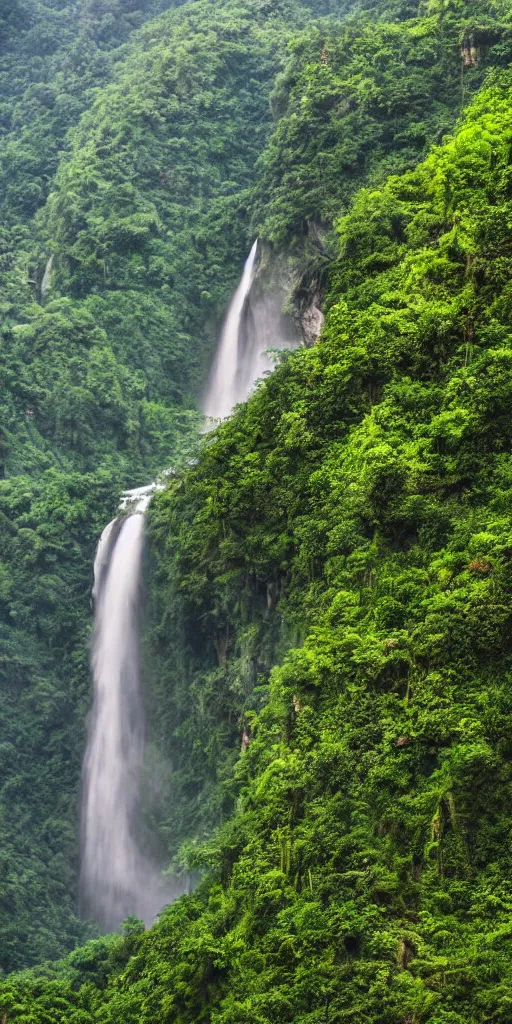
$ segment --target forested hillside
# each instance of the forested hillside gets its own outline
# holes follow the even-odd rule
[[[95,943],[72,956],[51,981],[29,976],[4,984],[0,1005],[9,1020],[30,1012],[32,1020],[149,1021],[428,1020],[433,1021],[508,1020],[510,1000],[508,940],[510,926],[509,855],[510,588],[509,453],[509,179],[512,94],[506,81],[481,93],[458,132],[415,171],[390,179],[382,190],[363,192],[339,228],[340,264],[326,330],[318,346],[290,358],[237,416],[213,437],[197,466],[158,500],[153,526],[177,558],[190,616],[196,608],[206,636],[239,631],[271,592],[277,596],[272,614],[294,625],[304,638],[271,673],[268,696],[246,715],[252,740],[236,765],[231,786],[237,794],[236,812],[202,854],[213,870],[194,895],[180,899],[148,933]]]
[[[285,54],[288,26],[306,16],[299,4],[274,5],[269,25],[250,4],[231,10],[220,3],[214,25],[210,3],[170,12],[148,26],[114,66],[112,43],[125,40],[131,24],[140,24],[143,12],[105,3],[100,11],[88,3],[53,11],[38,4],[19,8],[29,18],[12,24],[13,41],[5,60],[6,133],[0,148],[0,159],[5,177],[0,294],[2,317],[0,424],[1,583],[4,705],[2,720],[2,889],[0,965],[6,971],[62,953],[85,929],[75,916],[79,777],[90,689],[87,668],[93,552],[100,531],[111,517],[123,487],[146,483],[160,470],[185,458],[196,438],[197,399],[224,306],[238,273],[248,239],[246,196],[270,118],[267,92]],[[99,60],[103,74],[82,75],[76,46]],[[67,138],[64,134],[86,105],[90,108]],[[47,114],[40,112],[41,80],[45,81]],[[47,53],[42,38],[53,27]]]
[[[389,255],[380,251],[381,220],[368,216],[372,201],[364,191],[352,207],[364,236],[361,263],[351,263],[354,241],[340,256],[338,216],[345,212],[358,188],[386,180],[387,170],[412,167],[457,115],[462,96],[478,91],[490,64],[498,74],[512,57],[507,19],[460,6],[404,22],[376,21],[359,12],[341,21],[310,27],[293,39],[286,68],[277,82],[270,100],[277,122],[258,164],[258,178],[252,197],[253,223],[261,233],[277,274],[284,253],[293,270],[295,283],[293,299],[298,315],[314,293],[323,295],[325,310],[356,283],[362,285],[358,305],[369,306],[373,301],[368,282],[375,269],[387,266]],[[196,491],[195,474],[188,474],[179,487],[194,494],[193,514],[200,514],[200,531],[189,540],[185,508],[179,508],[169,544],[164,520],[162,552],[155,536],[150,630],[146,653],[157,692],[155,734],[173,766],[173,775],[161,797],[161,827],[166,846],[176,856],[183,841],[206,837],[233,802],[231,780],[247,713],[265,701],[269,670],[304,633],[303,615],[267,616],[278,603],[281,609],[283,581],[292,572],[292,537],[280,518],[296,493],[294,509],[299,516],[311,467],[306,456],[296,454],[293,472],[275,500],[262,481],[261,507],[280,522],[272,567],[258,568],[270,545],[265,529],[250,544],[241,526],[251,506],[251,497],[232,536],[220,543],[225,527],[219,493],[238,507],[222,463],[210,466],[210,448],[203,456],[215,481],[212,492]],[[242,564],[219,561],[205,537],[205,516],[211,517],[219,531],[219,551],[242,556]],[[461,72],[460,44],[470,38],[479,41],[478,60]],[[327,440],[338,428],[339,411],[336,402],[318,432]],[[294,428],[299,438],[305,428],[298,394]],[[258,429],[246,448],[257,466]],[[200,563],[189,562],[189,544],[205,553]],[[317,535],[311,541],[315,565],[324,542]],[[218,574],[219,586],[212,591],[211,572]],[[394,226],[398,214],[390,209],[386,216]],[[300,360],[298,354],[290,361],[290,373]]]
[[[61,1024],[270,1024],[356,1021],[396,1024],[508,1023],[512,996],[510,969],[510,648],[511,246],[512,36],[510,3],[358,4],[252,0],[197,0],[181,5],[79,0],[67,5],[20,2],[1,7],[1,183],[0,612],[2,707],[0,711],[0,967],[5,973],[46,963],[0,982],[0,1019]],[[145,666],[150,702],[147,815],[170,865],[203,873],[196,891],[165,910],[151,930],[129,921],[122,935],[92,940],[59,959],[95,932],[76,912],[78,794],[89,694],[90,587],[95,543],[125,487],[146,483],[170,465],[175,475],[150,507]],[[308,302],[321,302],[328,319],[317,345],[287,354],[246,405],[201,441],[199,400],[227,301],[254,235],[259,234],[268,279],[286,269],[289,311],[299,323]]]

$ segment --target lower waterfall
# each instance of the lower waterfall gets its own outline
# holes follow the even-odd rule
[[[149,925],[164,904],[183,891],[183,887],[165,884],[156,868],[140,850],[136,834],[139,794],[144,748],[144,713],[140,682],[139,639],[140,582],[144,541],[144,511],[155,485],[130,494],[132,514],[118,517],[105,528],[97,548],[94,571],[95,623],[91,661],[94,684],[94,697],[83,773],[82,844],[80,890],[82,911],[107,929],[116,928],[128,915],[135,915]]]

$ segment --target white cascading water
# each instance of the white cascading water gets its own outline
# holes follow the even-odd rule
[[[245,400],[248,396],[248,391],[241,374],[241,366],[242,354],[239,350],[240,329],[245,306],[254,280],[258,243],[257,239],[253,245],[246,262],[240,283],[231,300],[209,379],[203,404],[203,411],[206,417],[214,420],[227,418],[236,404]]]
[[[116,928],[128,915],[134,915],[149,923],[175,893],[164,887],[157,870],[140,851],[135,832],[144,746],[144,720],[139,667],[139,598],[144,536],[144,512],[156,487],[152,485],[126,494],[124,500],[133,514],[117,518],[105,528],[97,548],[94,571],[95,626],[91,661],[94,683],[94,698],[83,774],[81,900],[84,911],[107,929]]]
[[[49,291],[51,286],[52,278],[52,273],[53,269],[54,259],[53,255],[51,255],[48,260],[46,265],[41,284],[41,296],[43,300]]]

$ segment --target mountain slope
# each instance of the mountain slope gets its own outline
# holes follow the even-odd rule
[[[152,681],[154,704],[153,734],[172,769],[159,797],[160,829],[165,845],[175,857],[182,842],[205,839],[233,806],[232,773],[243,733],[246,713],[258,710],[265,701],[270,670],[305,634],[304,604],[312,615],[319,612],[320,595],[309,591],[309,576],[323,564],[325,541],[321,529],[309,537],[308,556],[301,556],[300,578],[294,560],[296,534],[307,507],[309,478],[329,439],[339,437],[341,390],[324,409],[314,373],[307,397],[298,388],[287,408],[292,436],[288,461],[276,457],[275,476],[262,471],[260,449],[275,444],[271,416],[281,416],[280,394],[263,430],[259,424],[240,450],[235,434],[236,467],[231,475],[213,447],[204,464],[215,482],[205,491],[201,476],[187,476],[168,542],[165,523],[152,545],[154,567],[150,579],[151,613],[145,655]],[[356,306],[369,309],[360,328],[347,313],[346,333],[365,337],[373,301],[372,275],[393,259],[394,248],[388,240],[381,254],[381,235],[392,223],[400,240],[402,212],[372,213],[373,193],[360,193],[347,224],[357,223],[340,258],[339,240],[331,222],[363,185],[386,177],[386,168],[414,166],[427,146],[455,119],[461,97],[461,70],[466,94],[478,89],[493,63],[495,74],[510,55],[509,31],[504,13],[491,24],[489,11],[484,25],[479,7],[470,5],[397,24],[355,13],[341,24],[321,23],[295,35],[283,76],[279,77],[271,102],[278,122],[261,157],[252,202],[253,218],[261,218],[264,268],[261,287],[272,289],[275,279],[286,278],[296,316],[323,297],[325,309],[360,283]],[[255,490],[234,507],[241,512],[229,531],[224,509],[245,462]],[[460,43],[467,38],[470,26],[480,25],[478,60],[471,69],[461,67]],[[276,605],[294,578],[293,609],[284,619],[273,614]],[[391,365],[395,351],[393,320],[381,344]],[[266,524],[247,534],[257,508]],[[368,384],[370,404],[379,396],[381,385]],[[309,354],[293,358],[288,373],[304,359],[309,374]],[[308,420],[313,415],[319,431],[312,438]],[[198,514],[200,530],[191,530],[190,521]],[[404,107],[405,90],[416,99]],[[359,414],[355,405],[348,422]],[[290,516],[294,529],[282,521]]]
[[[0,629],[2,640],[0,907],[0,969],[8,971],[61,955],[91,932],[74,914],[79,777],[88,702],[89,593],[95,540],[115,509],[122,486],[145,482],[165,466],[183,467],[197,444],[197,400],[224,307],[257,224],[270,258],[289,264],[293,304],[328,291],[329,322],[319,347],[293,355],[154,506],[150,589],[154,760],[171,778],[164,788],[157,769],[147,812],[169,858],[195,868],[212,861],[215,876],[143,939],[134,925],[126,940],[106,940],[76,952],[51,983],[26,977],[3,988],[3,1014],[44,1018],[61,1020],[68,1001],[80,1019],[305,1020],[352,1014],[362,991],[361,1015],[426,1016],[439,996],[441,1020],[466,996],[477,1019],[506,1013],[508,994],[493,990],[495,963],[482,952],[491,904],[507,929],[506,854],[508,611],[508,142],[510,102],[505,83],[481,94],[456,137],[410,174],[384,182],[387,173],[411,168],[454,122],[464,101],[511,59],[507,5],[485,10],[475,3],[432,6],[422,18],[402,4],[309,26],[311,16],[344,14],[344,3],[193,2],[140,26],[162,6],[103,3],[10,6],[2,90],[1,213]],[[451,961],[442,962],[437,927],[452,936]],[[383,996],[379,971],[398,988]],[[456,990],[459,969],[470,994]]]
[[[126,12],[115,32],[116,5],[71,5],[61,10],[32,5],[33,27],[14,37],[8,61],[46,86],[3,82],[7,137],[0,153],[7,189],[2,216],[0,396],[0,511],[2,516],[0,610],[3,650],[2,773],[0,787],[1,841],[0,969],[7,971],[62,954],[91,932],[76,916],[77,829],[80,769],[89,699],[88,646],[91,622],[90,593],[95,542],[115,511],[122,488],[151,480],[158,471],[187,457],[197,437],[197,394],[222,310],[239,271],[247,241],[243,199],[255,173],[251,167],[270,120],[267,95],[283,56],[290,25],[306,16],[302,7],[284,2],[266,25],[266,7],[196,3],[185,12],[170,10],[131,41],[114,73],[109,54],[150,9]],[[84,77],[78,54],[87,39],[103,66]],[[75,129],[68,153],[57,158],[65,130],[87,104],[91,107]],[[43,25],[60,46],[54,59],[43,50]],[[49,208],[42,208],[58,158],[60,165]],[[87,89],[112,75],[116,80],[93,98]],[[74,69],[67,78],[57,70],[59,62]],[[48,117],[36,104],[36,93],[47,105]],[[186,153],[194,138],[197,149],[193,160]],[[21,61],[30,54],[29,70]]]
[[[209,442],[196,467],[159,498],[153,514],[154,530],[178,553],[184,598],[190,612],[198,607],[206,638],[225,625],[243,629],[248,602],[274,584],[278,597],[269,613],[300,626],[305,638],[271,674],[268,699],[245,718],[250,741],[234,768],[236,812],[202,854],[212,871],[195,894],[178,901],[149,932],[89,945],[47,979],[28,976],[2,984],[0,1008],[10,1019],[57,1020],[136,1023],[212,1021],[222,1024],[330,1021],[421,1022],[507,1021],[510,1001],[510,739],[510,415],[510,154],[512,91],[507,79],[479,94],[457,133],[414,171],[389,180],[381,190],[363,193],[339,227],[340,263],[325,333],[316,348],[294,354]]]

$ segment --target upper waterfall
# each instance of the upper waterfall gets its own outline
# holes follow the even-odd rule
[[[253,245],[244,267],[241,279],[231,301],[208,382],[203,407],[204,415],[212,419],[223,419],[230,415],[235,405],[248,397],[248,391],[242,370],[244,357],[239,345],[241,324],[245,306],[253,283],[256,266],[258,239]]]

